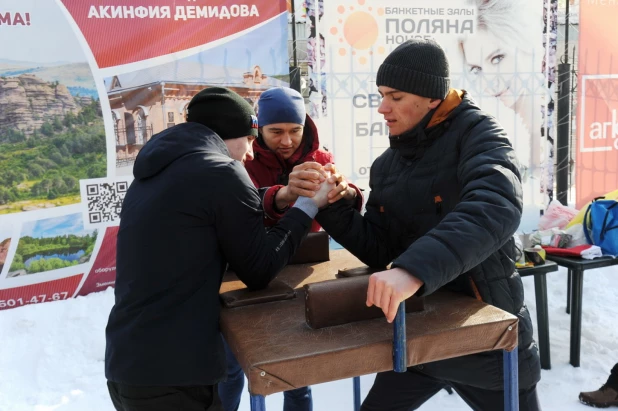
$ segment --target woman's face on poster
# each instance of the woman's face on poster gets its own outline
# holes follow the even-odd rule
[[[531,55],[516,49],[512,45],[507,45],[485,30],[479,30],[476,35],[467,38],[461,42],[461,48],[464,58],[466,70],[477,78],[482,87],[482,91],[499,99],[508,107],[513,107],[518,99],[525,91],[520,82],[515,80],[520,77],[515,73],[530,74],[534,71]]]

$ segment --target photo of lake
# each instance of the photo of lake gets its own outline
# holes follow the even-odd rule
[[[86,263],[90,260],[97,237],[97,230],[85,230],[81,213],[71,214],[71,215],[35,221],[24,224],[16,251],[7,278],[11,278],[75,266]]]
[[[50,254],[48,253],[38,254],[29,258],[24,261],[25,268],[30,268],[30,264],[40,262],[43,260],[58,259],[64,261],[68,261],[77,264],[82,256],[86,255],[83,249],[74,253],[70,253],[60,254],[56,253]]]

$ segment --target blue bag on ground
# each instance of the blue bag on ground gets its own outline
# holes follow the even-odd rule
[[[599,246],[604,254],[618,256],[618,202],[615,200],[606,200],[601,198],[592,201],[585,213],[583,226],[585,235],[588,243]]]

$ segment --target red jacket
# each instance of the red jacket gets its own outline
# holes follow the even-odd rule
[[[332,154],[320,148],[317,128],[311,118],[307,114],[302,142],[297,150],[290,158],[286,160],[276,153],[270,150],[264,143],[261,137],[253,142],[254,160],[245,163],[246,168],[253,182],[257,188],[270,187],[263,196],[263,204],[265,215],[265,226],[273,226],[283,215],[275,210],[275,195],[287,182],[288,176],[296,165],[311,161],[317,162],[323,165],[335,162]],[[357,207],[360,212],[363,199],[361,191],[355,186],[350,184],[357,192]],[[311,232],[320,231],[320,225],[314,220]]]

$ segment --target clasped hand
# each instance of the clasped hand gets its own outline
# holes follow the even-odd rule
[[[333,164],[328,164],[324,166],[316,162],[306,162],[296,166],[289,175],[288,181],[288,185],[282,188],[277,194],[276,200],[278,205],[292,203],[300,196],[308,197],[314,199],[320,208],[333,203],[342,199],[351,200],[356,197],[356,191],[351,187],[343,176],[338,172]],[[317,196],[323,194],[318,198]]]

